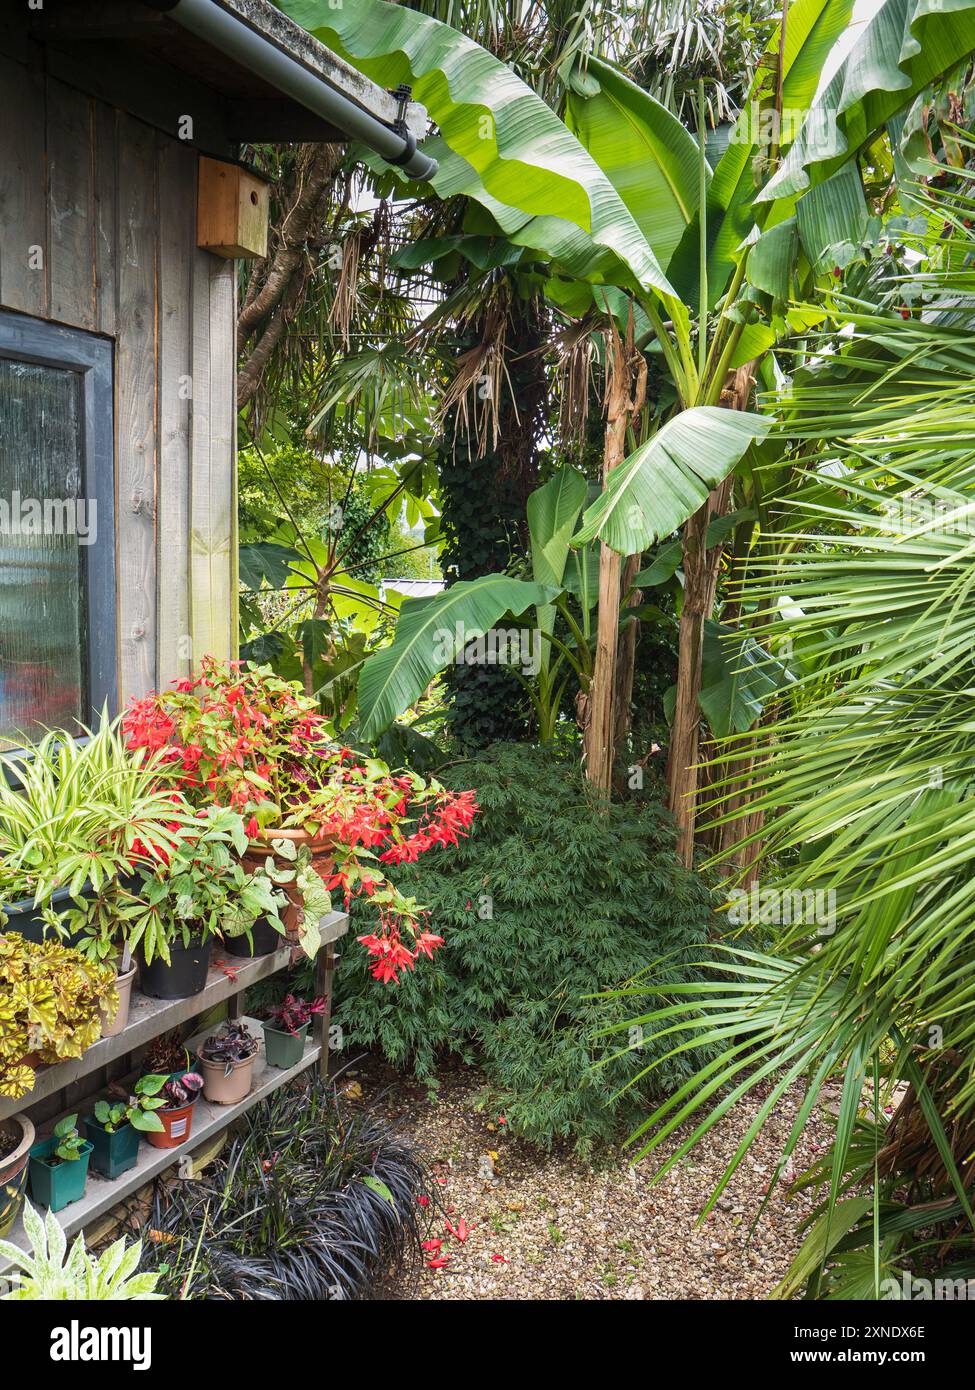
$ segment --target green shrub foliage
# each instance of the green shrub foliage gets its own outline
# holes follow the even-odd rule
[[[492,1090],[491,1103],[505,1114],[510,1131],[543,1146],[569,1139],[582,1153],[616,1137],[645,1111],[643,1102],[685,1080],[702,1054],[668,1059],[620,1097],[617,1091],[666,1049],[639,1044],[620,1055],[620,1036],[597,1038],[597,1029],[634,1013],[633,1000],[611,1001],[586,997],[641,975],[643,982],[674,983],[687,977],[715,920],[704,880],[678,865],[669,817],[655,804],[631,800],[602,810],[590,800],[575,760],[522,744],[499,744],[440,773],[447,786],[476,788],[481,811],[473,834],[457,849],[397,873],[400,886],[432,907],[432,928],[444,934],[446,945],[395,988],[381,989],[367,974],[365,952],[347,951],[340,972],[335,1018],[343,1027],[347,1049],[376,1044],[393,1065],[413,1068],[421,1078],[432,1075],[438,1055],[448,1051],[482,1063]],[[353,928],[366,929],[362,904],[353,903]]]

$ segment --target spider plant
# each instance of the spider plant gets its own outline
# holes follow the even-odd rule
[[[3,893],[5,902],[28,901],[39,907],[47,906],[52,926],[61,925],[49,901],[56,890],[63,887],[79,903],[88,887],[96,894],[160,850],[171,850],[179,838],[181,827],[192,823],[188,807],[159,781],[155,756],[127,750],[116,723],[103,716],[97,730],[78,740],[63,731],[51,731],[16,754],[0,756],[0,858],[4,862]]]

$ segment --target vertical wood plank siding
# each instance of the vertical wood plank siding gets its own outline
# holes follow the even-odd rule
[[[197,159],[194,149],[25,64],[21,55],[0,54],[0,88],[4,95],[4,121],[0,128],[0,307],[112,336],[115,342],[116,463],[119,683],[122,702],[183,674],[207,651],[227,657],[235,644],[234,388],[235,265],[198,250],[195,243]]]

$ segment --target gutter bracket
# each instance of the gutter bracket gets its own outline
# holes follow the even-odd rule
[[[406,120],[406,109],[412,97],[412,85],[401,83],[389,93],[398,101],[398,112],[392,128],[404,141],[404,149],[400,155],[390,158],[386,157],[386,162],[397,167],[405,167],[411,160],[417,148],[416,136],[409,130]]]

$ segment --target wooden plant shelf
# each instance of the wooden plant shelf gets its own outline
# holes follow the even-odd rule
[[[0,1120],[26,1110],[68,1085],[78,1081],[104,1065],[128,1054],[162,1034],[232,998],[246,988],[276,973],[288,965],[291,948],[285,947],[269,956],[245,958],[215,952],[207,983],[202,992],[181,1000],[156,1000],[134,991],[127,1027],[116,1036],[101,1039],[86,1051],[81,1058],[67,1060],[44,1068],[37,1073],[32,1092],[16,1100],[0,1097]],[[348,930],[348,919],[345,913],[333,913],[321,919],[322,954]]]
[[[254,1082],[251,1092],[237,1104],[226,1106],[212,1104],[201,1098],[195,1105],[191,1134],[183,1144],[169,1149],[155,1148],[143,1138],[136,1165],[118,1178],[110,1180],[90,1170],[84,1197],[56,1213],[56,1218],[69,1238],[103,1215],[197,1147],[218,1134],[270,1093],[311,1066],[319,1059],[322,1043],[308,1038],[301,1060],[293,1067],[282,1069],[269,1067],[265,1059],[263,1040],[254,1067]],[[21,1216],[6,1238],[23,1249],[26,1239]],[[248,1024],[258,1036],[263,1036],[259,1020],[245,1017],[242,1021]],[[210,1030],[206,1030],[187,1042],[191,1049],[199,1044]],[[0,1272],[8,1266],[0,1259]],[[54,1120],[42,1128],[53,1128]]]
[[[287,1070],[267,1066],[261,1023],[251,1018],[244,1019],[261,1039],[251,1092],[238,1104],[227,1106],[214,1105],[201,1098],[196,1104],[190,1137],[176,1148],[158,1149],[142,1141],[136,1166],[112,1181],[90,1170],[84,1197],[55,1215],[68,1237],[73,1236],[197,1148],[207,1143],[268,1094],[317,1063],[322,1074],[327,1072],[331,993],[336,956],[335,943],[348,932],[348,914],[331,912],[320,920],[321,948],[316,960],[316,992],[327,997],[326,1012],[317,1015],[299,1063]],[[98,1041],[80,1059],[70,1059],[39,1071],[30,1094],[15,1101],[0,1099],[0,1119],[18,1112],[29,1112],[33,1106],[84,1079],[112,1061],[123,1058],[169,1030],[210,1011],[214,1005],[229,1001],[230,1016],[239,1017],[242,991],[286,967],[292,956],[289,946],[264,957],[246,958],[217,955],[203,991],[189,998],[171,1001],[155,1000],[134,992],[128,1025],[119,1035]],[[84,1117],[107,1088],[94,1084],[90,1093],[63,1111]],[[6,1238],[22,1248],[26,1240],[21,1217]],[[39,1139],[52,1131],[59,1115],[37,1123]],[[187,1046],[194,1049],[210,1029],[188,1038]],[[0,1274],[10,1266],[0,1259]],[[134,1082],[141,1070],[135,1069],[129,1079]]]

